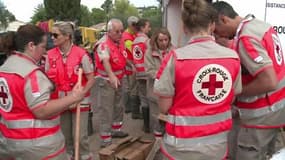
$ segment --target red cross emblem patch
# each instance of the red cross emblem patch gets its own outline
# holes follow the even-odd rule
[[[192,91],[195,98],[202,103],[207,104],[213,104],[218,103],[224,100],[229,94],[231,90],[232,86],[232,82],[231,75],[228,70],[224,67],[220,65],[216,64],[211,64],[203,67],[196,74],[193,82]]]
[[[137,44],[135,47],[134,45],[133,51],[133,55],[134,59],[139,60],[141,60],[143,57],[143,53],[141,49]]]
[[[283,63],[283,54],[281,44],[279,39],[277,35],[273,34],[272,33],[272,37],[274,44],[274,51],[275,59],[278,65],[282,65]]]
[[[10,112],[12,109],[13,102],[12,99],[7,82],[4,78],[0,78],[0,109],[4,111],[5,112]]]

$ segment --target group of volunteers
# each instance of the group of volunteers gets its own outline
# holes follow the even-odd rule
[[[131,113],[132,119],[143,119],[143,132],[153,133],[153,137],[162,140],[160,154],[156,159],[184,160],[265,160],[275,152],[275,143],[280,130],[285,126],[285,64],[280,40],[271,25],[257,19],[251,14],[243,18],[237,14],[231,5],[223,1],[211,3],[205,0],[184,0],[181,14],[185,36],[190,38],[184,47],[176,47],[171,44],[171,36],[167,28],[159,28],[149,37],[151,29],[149,20],[130,16],[127,20],[127,26],[125,30],[121,20],[114,18],[108,21],[105,35],[94,45],[94,57],[90,56],[83,48],[74,44],[74,23],[63,21],[55,22],[50,33],[54,47],[46,51],[47,35],[41,28],[29,23],[18,28],[17,32],[6,32],[0,36],[0,160],[67,160],[74,159],[74,144],[76,107],[80,107],[80,124],[79,151],[81,160],[91,160],[95,159],[90,147],[90,141],[88,135],[88,112],[96,110],[99,127],[100,144],[101,148],[111,145],[114,138],[122,138],[129,135],[122,130],[124,113]],[[159,120],[159,114],[165,114],[165,121]],[[43,61],[44,56],[44,67],[38,64]],[[79,70],[83,70],[83,74],[79,75]]]

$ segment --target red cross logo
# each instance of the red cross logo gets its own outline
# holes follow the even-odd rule
[[[277,58],[277,62],[278,61],[282,60],[282,55],[280,54],[283,54],[279,52],[281,52],[281,49],[279,45],[277,45],[276,48],[277,56],[276,54]]]
[[[133,51],[134,57],[135,59],[140,60],[143,56],[143,54],[141,48],[139,46],[135,46]]]
[[[5,106],[7,102],[6,99],[8,99],[8,96],[4,89],[4,86],[1,86],[0,89],[0,99],[1,97],[3,101],[2,101]]]
[[[140,55],[140,51],[138,50],[136,50],[135,53],[138,58]]]
[[[276,49],[276,50],[279,55],[280,49],[279,44],[278,46],[277,44]]]
[[[215,95],[216,93],[216,89],[219,88],[223,88],[223,81],[216,81],[216,74],[211,74],[209,77],[209,81],[207,82],[203,82],[202,85],[202,89],[208,89],[208,95]]]
[[[141,51],[137,48],[135,51],[135,53],[136,57],[140,57]]]

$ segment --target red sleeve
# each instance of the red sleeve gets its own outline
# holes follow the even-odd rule
[[[160,75],[161,76],[163,71],[168,63],[168,62],[172,56],[173,55],[175,57],[174,51],[173,50],[168,53],[170,54],[168,54],[164,57],[160,67],[157,73],[156,78],[156,79],[160,79]]]

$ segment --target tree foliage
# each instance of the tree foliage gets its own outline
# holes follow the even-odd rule
[[[91,16],[91,12],[89,10],[87,6],[83,5],[81,5],[80,10],[80,25],[83,26],[89,26],[93,24],[93,20]]]
[[[9,23],[9,22],[14,21],[16,20],[15,16],[10,12],[6,9],[6,7],[2,1],[0,1],[0,27],[3,28],[7,28],[7,27]]]
[[[31,23],[35,24],[36,23],[39,21],[45,21],[49,19],[46,12],[45,8],[43,4],[39,4],[35,9],[34,14],[31,18]]]
[[[81,0],[44,0],[44,4],[46,11],[48,17],[51,18],[58,20],[78,20],[80,21],[80,7]]]
[[[113,10],[111,13],[111,17],[121,19],[125,25],[126,27],[126,19],[130,16],[137,16],[139,15],[138,12],[137,8],[132,4],[130,4],[129,0],[116,0],[114,5]]]
[[[141,10],[143,10],[142,13],[142,18],[145,18],[149,20],[153,29],[158,28],[160,28],[162,25],[162,15],[160,7],[150,6],[151,7],[146,7]]]
[[[130,4],[129,0],[116,0],[114,5],[111,0],[106,0],[101,6],[101,8],[94,8],[90,11],[86,6],[80,4],[80,9],[75,10],[74,6],[81,0],[44,0],[44,5],[40,5],[35,8],[34,14],[32,18],[32,23],[35,23],[39,21],[44,21],[52,18],[55,20],[77,20],[79,21],[78,25],[85,26],[89,26],[103,22],[107,21],[111,18],[116,18],[121,19],[126,27],[126,21],[129,16],[136,16],[149,19],[153,28],[161,27],[161,20],[162,18],[160,6],[158,7],[155,6],[151,7],[142,7],[138,9],[132,4]],[[68,7],[71,3],[73,7]],[[72,15],[71,12],[75,12]]]
[[[91,17],[93,21],[93,24],[96,24],[101,23],[105,21],[106,21],[107,17],[107,14],[106,16],[105,11],[99,8],[93,8],[91,13]]]

